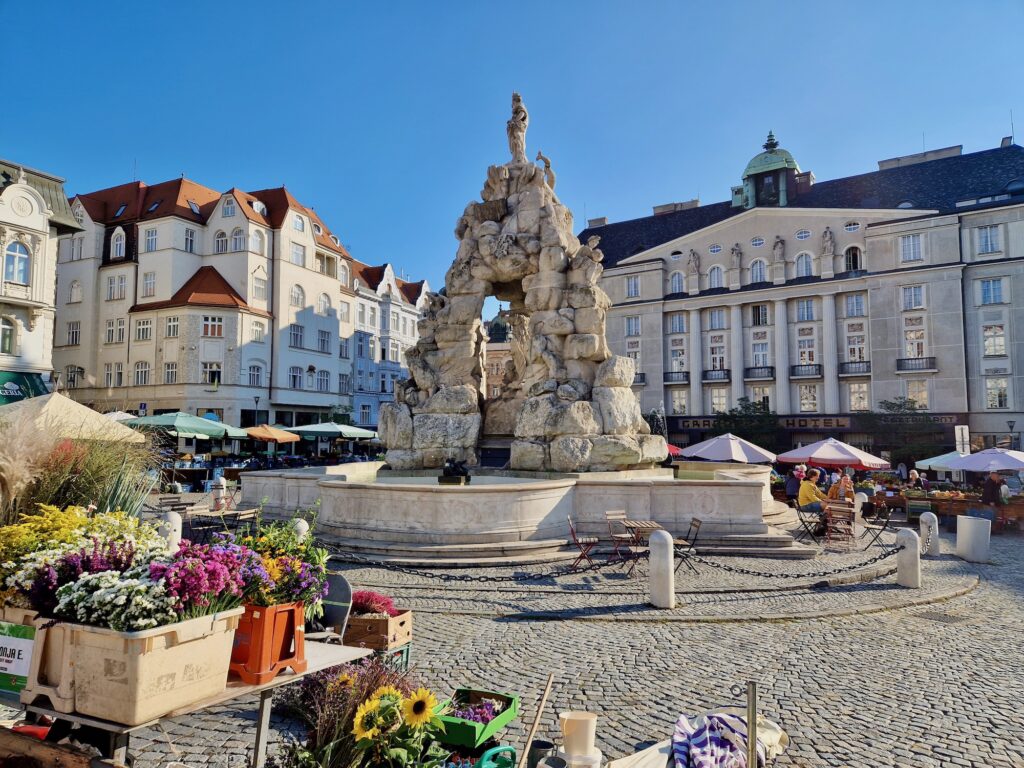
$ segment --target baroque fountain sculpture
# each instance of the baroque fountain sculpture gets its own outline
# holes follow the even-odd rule
[[[481,433],[512,434],[510,469],[524,471],[585,472],[652,467],[667,458],[665,438],[651,434],[632,389],[634,361],[610,354],[606,338],[606,313],[612,302],[598,284],[603,270],[597,236],[582,245],[573,234],[573,214],[557,199],[551,162],[538,151],[543,167],[526,159],[526,133],[530,116],[518,93],[514,93],[507,133],[512,161],[489,168],[480,201],[468,203],[454,230],[460,245],[441,292],[430,294],[425,315],[418,323],[419,342],[405,354],[411,377],[396,390],[396,402],[381,406],[378,431],[387,449],[387,463],[396,470],[442,467],[448,458],[477,466]],[[507,364],[501,398],[487,402],[484,357],[487,338],[481,318],[485,297],[493,296],[510,304],[512,360]]]

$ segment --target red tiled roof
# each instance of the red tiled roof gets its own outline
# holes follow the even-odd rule
[[[187,201],[192,200],[201,208],[217,201],[221,193],[182,177],[150,186],[142,182],[134,182],[76,196],[94,221],[106,224],[156,219],[172,215],[198,222],[205,221],[207,214],[194,214]],[[125,208],[120,216],[114,217],[123,204]]]
[[[420,297],[422,293],[425,284],[424,280],[413,283],[405,281],[400,279],[396,279],[400,291],[403,296],[410,304],[415,305]]]
[[[169,300],[137,304],[131,308],[130,312],[190,306],[221,307],[231,309],[237,309],[268,317],[270,313],[250,307],[213,266],[204,266],[199,268]]]
[[[352,262],[352,273],[354,279],[358,279],[367,287],[373,290],[376,290],[384,276],[386,265],[374,266],[367,265],[354,259]]]

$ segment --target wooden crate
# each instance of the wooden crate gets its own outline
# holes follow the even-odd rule
[[[406,611],[394,617],[374,617],[350,616],[344,635],[344,644],[348,646],[371,648],[375,650],[389,650],[409,643],[412,638],[412,611]]]

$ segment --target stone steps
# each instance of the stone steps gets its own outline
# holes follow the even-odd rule
[[[359,556],[373,561],[424,567],[473,567],[522,565],[552,563],[575,559],[579,552],[568,548],[568,539],[559,539],[442,545],[418,545],[413,543],[331,537],[323,537],[327,542]]]

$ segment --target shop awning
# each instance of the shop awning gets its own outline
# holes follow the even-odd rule
[[[40,373],[0,371],[0,406],[20,401],[29,398],[49,394],[49,391]]]

